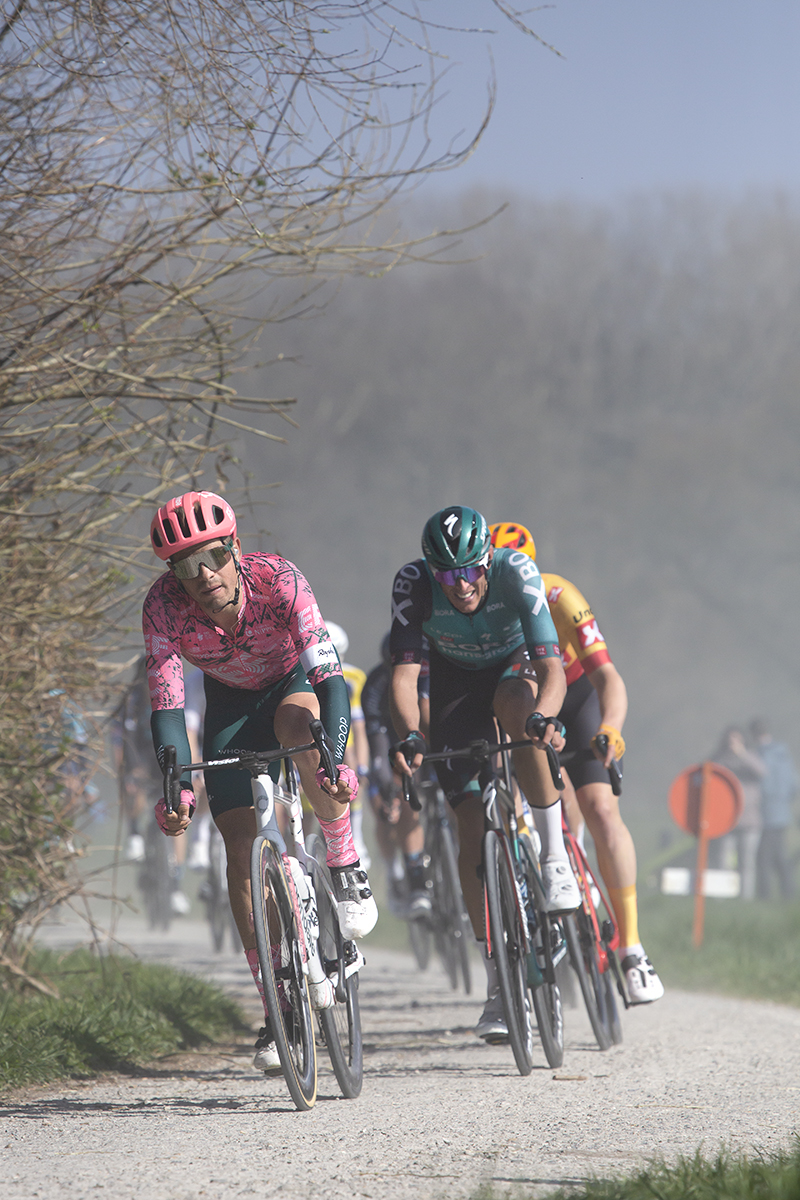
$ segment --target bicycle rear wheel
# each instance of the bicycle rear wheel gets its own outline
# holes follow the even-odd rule
[[[599,970],[596,940],[591,920],[582,908],[575,913],[570,914],[563,919],[570,961],[576,973],[593,1033],[600,1049],[607,1050],[613,1042],[609,1026],[605,984]]]
[[[358,971],[346,977],[346,967],[357,955],[355,943],[342,940],[337,913],[327,887],[327,868],[316,860],[313,864],[313,879],[316,895],[320,930],[318,943],[321,960],[326,973],[335,983],[336,1001],[332,1008],[320,1010],[317,1014],[334,1073],[345,1098],[357,1098],[361,1092],[363,1080],[363,1055],[361,1021],[358,993]]]
[[[529,1075],[532,1069],[532,1023],[528,997],[525,941],[518,901],[518,893],[505,843],[494,829],[484,835],[483,859],[489,927],[486,931],[492,957],[496,963],[499,986],[513,1054],[520,1074]]]
[[[469,947],[472,940],[472,931],[464,903],[458,871],[456,851],[452,831],[447,823],[443,822],[436,825],[430,845],[430,854],[433,883],[434,926],[437,931],[437,946],[452,988],[456,989],[461,979],[466,995],[471,993],[471,974],[469,956]]]
[[[430,959],[432,936],[431,928],[426,918],[407,920],[410,945],[420,971],[425,971],[429,965]]]
[[[617,1001],[615,981],[610,967],[603,975],[608,1019],[608,1027],[613,1044],[620,1044],[623,1039],[623,1034]]]
[[[257,835],[251,853],[251,883],[256,941],[270,1024],[290,1095],[299,1110],[306,1111],[315,1104],[317,1085],[317,1067],[314,1028],[306,981],[302,966],[302,934],[287,875],[280,853],[265,830]],[[279,963],[273,966],[272,945],[280,948]]]

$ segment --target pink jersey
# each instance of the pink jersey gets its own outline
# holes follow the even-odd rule
[[[244,602],[235,631],[228,635],[201,609],[169,571],[152,585],[143,608],[143,627],[152,710],[184,708],[184,691],[182,657],[219,681],[237,689],[259,690],[281,680],[300,662],[313,686],[328,676],[342,675],[340,665],[309,584],[292,563],[275,555],[256,553],[243,556],[240,561]]]

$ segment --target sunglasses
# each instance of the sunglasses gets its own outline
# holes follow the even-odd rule
[[[216,572],[229,561],[232,553],[232,543],[229,538],[222,545],[206,547],[176,562],[169,560],[167,564],[176,578],[181,580],[198,578],[200,569],[204,565],[210,572]]]
[[[469,583],[474,583],[485,575],[487,568],[484,566],[458,568],[453,570],[433,571],[433,576],[438,583],[448,586],[454,586],[458,579],[464,579]]]

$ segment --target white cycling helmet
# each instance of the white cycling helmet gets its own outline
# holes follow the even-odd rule
[[[326,621],[327,631],[341,660],[346,653],[349,646],[349,638],[344,629],[339,625],[333,622]]]

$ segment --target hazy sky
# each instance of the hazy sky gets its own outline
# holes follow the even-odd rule
[[[738,193],[753,187],[800,190],[800,0],[561,0],[530,13],[529,23],[564,56],[559,57],[514,30],[485,0],[423,0],[422,11],[446,24],[492,25],[495,35],[438,33],[435,41],[448,50],[452,65],[437,120],[439,130],[474,129],[485,94],[490,45],[497,75],[497,106],[491,125],[473,158],[462,168],[438,179],[437,190],[479,183],[505,184],[547,196],[568,194],[596,200],[643,189],[701,187]]]

